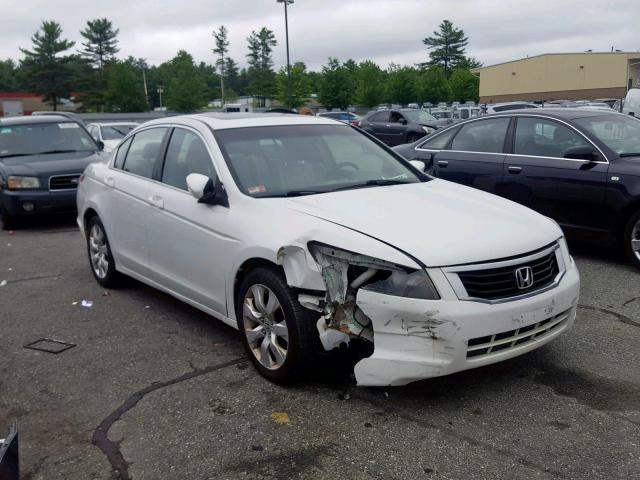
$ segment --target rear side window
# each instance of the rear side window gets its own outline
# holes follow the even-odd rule
[[[508,118],[494,118],[468,123],[462,126],[452,142],[451,150],[478,152],[497,153],[503,153],[504,142],[510,119]]]
[[[567,149],[575,146],[590,145],[583,137],[573,130],[562,124],[549,120],[537,118],[519,118],[517,123],[514,146],[514,154],[562,158]]]
[[[122,169],[126,155],[132,140],[132,138],[130,138],[120,146],[115,157],[114,168]]]
[[[147,178],[152,178],[155,164],[159,155],[164,136],[167,130],[166,128],[153,128],[140,132],[134,136],[125,160],[123,170]]]
[[[456,132],[456,128],[453,128],[429,139],[416,148],[426,149],[442,150],[446,147],[450,140]]]
[[[169,142],[162,175],[162,183],[176,187],[187,191],[186,177],[190,174],[195,173],[201,174],[213,179],[216,177],[212,161],[202,139],[192,132],[180,128],[176,128],[173,133]]]

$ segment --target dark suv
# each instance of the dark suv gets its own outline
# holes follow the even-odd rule
[[[81,175],[88,164],[102,159],[100,151],[102,147],[91,137],[83,126],[63,116],[31,116],[0,119],[0,219],[5,229],[9,228],[15,217],[43,213],[74,211],[76,207],[76,192]]]
[[[411,143],[424,136],[431,133],[440,127],[448,124],[447,120],[438,120],[427,112],[422,110],[412,109],[390,109],[371,112],[361,119],[360,124],[360,128],[376,137],[388,145],[392,146],[407,143]]]
[[[457,124],[410,145],[399,146],[394,149],[409,160],[422,160],[427,166],[427,171],[437,177],[491,192],[525,205],[557,221],[568,235],[600,245],[621,245],[634,265],[640,268],[640,120],[626,115],[586,109],[549,109],[545,108],[489,115]]]

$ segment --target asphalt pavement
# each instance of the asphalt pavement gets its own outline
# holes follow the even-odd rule
[[[294,387],[280,387],[263,380],[246,360],[237,331],[170,297],[132,280],[122,289],[106,291],[95,282],[89,269],[84,242],[71,218],[29,222],[14,232],[0,231],[0,434],[16,418],[19,425],[23,480],[90,479],[342,479],[346,480],[535,478],[614,479],[638,478],[640,467],[640,274],[614,255],[592,247],[573,250],[582,275],[582,291],[576,326],[558,339],[530,354],[499,364],[397,388],[360,388],[353,386],[347,371],[337,370]],[[23,347],[42,337],[76,345],[56,355]],[[83,300],[94,302],[90,307],[81,306]]]

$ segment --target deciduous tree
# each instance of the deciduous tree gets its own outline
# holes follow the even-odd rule
[[[295,62],[291,67],[291,97],[289,102],[288,87],[288,81],[286,67],[281,68],[276,77],[276,97],[278,101],[285,105],[289,103],[291,108],[297,108],[305,104],[310,94],[310,84],[307,77],[306,66],[303,62]]]

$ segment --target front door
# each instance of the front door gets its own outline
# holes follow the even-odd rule
[[[516,125],[513,146],[513,152],[508,155],[504,165],[503,183],[500,187],[500,194],[554,219],[568,230],[574,229],[599,231],[607,229],[607,218],[604,202],[609,164],[592,143],[579,132],[565,124],[551,119],[540,117],[518,117]],[[591,161],[564,158],[565,152],[570,148],[577,146],[590,146],[598,155]]]
[[[203,139],[197,131],[184,128],[175,128],[170,137],[163,167],[158,174],[159,182],[154,182],[150,192],[153,205],[152,212],[147,220],[148,228],[149,262],[153,275],[152,279],[174,292],[210,309],[223,316],[227,316],[225,274],[230,245],[235,242],[226,233],[230,212],[228,208],[199,203],[187,190],[186,177],[192,173],[198,173],[215,180],[217,176],[212,159]]]

